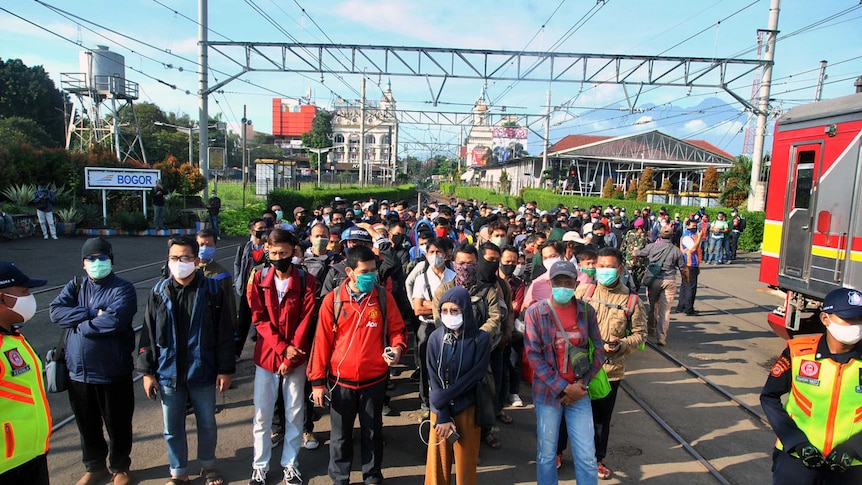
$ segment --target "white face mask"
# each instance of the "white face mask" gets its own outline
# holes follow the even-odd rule
[[[29,321],[35,314],[37,308],[37,304],[34,295],[18,296],[7,294],[7,296],[10,296],[16,299],[15,304],[9,309],[13,312],[21,316],[22,318],[22,323]]]
[[[294,256],[293,256],[291,260],[292,264],[295,265],[300,265],[301,263],[302,262],[300,257]]]
[[[172,275],[176,276],[179,279],[184,279],[191,275],[195,271],[196,267],[194,262],[185,263],[178,261],[172,261],[167,264]]]
[[[842,325],[834,324],[827,313],[827,318],[830,323],[827,327],[827,329],[834,338],[845,345],[854,345],[862,339],[862,325]]]
[[[513,274],[518,277],[519,277],[523,276],[525,267],[523,264],[517,264],[515,270]]]
[[[453,330],[457,330],[463,326],[463,314],[454,315],[450,315],[441,315],[440,317],[443,324],[447,329]]]
[[[550,270],[552,266],[555,262],[560,261],[560,257],[553,257],[555,258],[544,259],[543,261],[543,265],[547,271],[551,271]]]
[[[432,255],[427,258],[430,265],[435,268],[439,268],[444,265],[445,261],[444,257],[440,255]]]

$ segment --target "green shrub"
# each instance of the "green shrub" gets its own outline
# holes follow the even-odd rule
[[[249,236],[248,224],[252,219],[259,218],[265,209],[264,204],[257,204],[249,205],[244,208],[230,209],[225,210],[220,213],[220,230],[222,233],[234,236]]]
[[[279,204],[286,214],[292,214],[293,208],[300,206],[310,210],[318,205],[330,205],[336,196],[340,196],[347,200],[349,205],[352,200],[366,200],[373,197],[379,200],[390,200],[388,201],[405,200],[410,201],[416,197],[416,186],[411,184],[392,187],[384,187],[376,186],[316,189],[298,191],[286,189],[275,189],[267,197],[267,206],[270,207],[274,204]]]
[[[108,227],[115,228],[122,230],[145,230],[149,228],[148,222],[141,211],[132,213],[128,212],[118,212],[108,217]]]
[[[439,189],[441,193],[446,194],[455,194],[456,186],[457,188],[456,184],[447,182],[441,182],[439,185]]]
[[[506,194],[499,194],[495,191],[477,187],[471,187],[459,186],[454,189],[454,192],[457,197],[465,199],[476,199],[481,203],[483,202],[492,205],[504,204],[502,205],[516,209],[523,203],[523,198]]]
[[[765,214],[764,212],[750,212],[746,210],[741,210],[740,213],[746,220],[746,228],[740,236],[738,243],[738,249],[741,251],[760,251],[762,246]]]

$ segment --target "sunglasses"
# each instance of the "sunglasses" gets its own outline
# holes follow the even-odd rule
[[[101,254],[97,255],[89,255],[83,258],[86,260],[92,262],[99,260],[97,261],[106,261],[110,260],[110,256],[106,254]]]

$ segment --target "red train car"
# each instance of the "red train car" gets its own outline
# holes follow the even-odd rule
[[[785,304],[768,315],[768,322],[776,333],[786,338],[798,333],[822,332],[822,326],[817,317],[822,300],[830,290],[841,287],[862,289],[862,142],[862,92],[853,95],[794,107],[785,113],[776,123],[766,207],[760,280],[787,293]]]

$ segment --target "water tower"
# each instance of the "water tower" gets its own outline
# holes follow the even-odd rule
[[[123,163],[131,157],[147,163],[133,100],[138,100],[138,84],[125,78],[125,64],[123,56],[101,45],[91,50],[84,50],[79,53],[79,67],[82,72],[74,73],[61,73],[61,89],[74,95],[72,112],[66,134],[66,149],[82,149],[95,144],[101,144],[115,152],[118,159]]]

